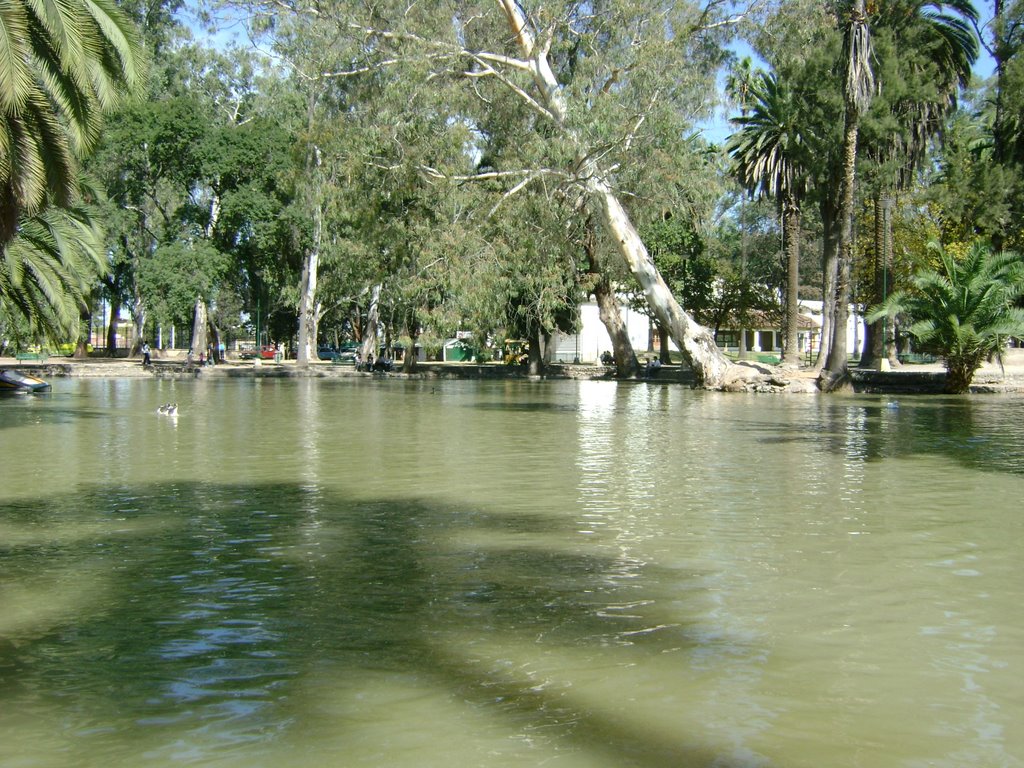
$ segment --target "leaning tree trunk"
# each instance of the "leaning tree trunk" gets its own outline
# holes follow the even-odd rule
[[[627,328],[623,319],[613,290],[606,276],[602,274],[592,290],[598,305],[599,316],[609,335],[612,345],[612,351],[618,378],[630,378],[636,375],[639,368],[635,352],[630,341]]]
[[[799,365],[800,358],[798,328],[799,310],[799,273],[800,207],[794,196],[789,194],[783,204],[783,230],[785,241],[787,272],[786,313],[786,335],[782,358],[782,362],[789,365]]]
[[[612,351],[618,378],[630,378],[636,375],[639,368],[635,352],[630,341],[627,328],[624,322],[609,279],[601,270],[597,248],[597,239],[592,220],[588,225],[584,246],[588,257],[589,267],[593,282],[592,291],[598,306],[599,316],[607,331],[612,344]]]
[[[679,305],[656,267],[640,237],[618,199],[601,179],[590,179],[588,185],[601,204],[606,224],[619,246],[621,254],[643,290],[649,306],[662,326],[667,329],[693,371],[697,385],[709,388],[720,388],[728,383],[734,367],[718,347],[710,331],[696,323]]]
[[[648,303],[661,324],[666,327],[692,369],[698,386],[720,388],[729,383],[730,374],[740,374],[717,346],[710,332],[696,323],[681,307],[667,286],[608,180],[608,170],[599,168],[591,147],[585,145],[581,138],[568,127],[568,109],[563,90],[552,69],[548,56],[551,40],[539,45],[521,7],[516,0],[496,0],[505,14],[514,40],[523,56],[538,88],[539,100],[547,114],[576,145],[577,166],[586,194],[598,207],[605,225],[614,238],[628,267],[643,289]]]

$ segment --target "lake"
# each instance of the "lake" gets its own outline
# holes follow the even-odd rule
[[[55,380],[52,395],[0,398],[0,767],[240,766],[485,766],[782,768],[1024,766],[1024,567],[1024,396],[916,397],[741,395],[693,391],[675,384],[586,382],[350,380]],[[167,401],[179,403],[178,417],[156,414]]]

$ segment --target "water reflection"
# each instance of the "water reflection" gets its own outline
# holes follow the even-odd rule
[[[503,765],[621,766],[1016,765],[1023,745],[1012,725],[1024,714],[1012,670],[1021,663],[1019,543],[1024,528],[1014,502],[1022,494],[1020,425],[1001,422],[994,406],[914,400],[743,397],[612,382],[560,383],[266,382],[132,384],[82,383],[28,408],[0,403],[0,430],[23,449],[9,456],[0,493],[0,764],[81,765]],[[60,462],[46,485],[32,479],[30,462],[49,455]],[[171,399],[183,407],[176,428],[153,416],[153,405]]]

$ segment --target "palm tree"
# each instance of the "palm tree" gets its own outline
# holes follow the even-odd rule
[[[827,363],[819,378],[819,385],[823,391],[832,391],[847,377],[847,325],[850,297],[850,269],[852,261],[853,239],[854,190],[857,146],[861,117],[869,106],[875,89],[874,75],[871,66],[871,36],[866,17],[864,0],[851,0],[848,5],[849,12],[844,35],[844,113],[843,166],[839,240],[837,252],[834,322]]]
[[[0,310],[17,313],[27,319],[33,332],[42,336],[65,339],[76,335],[81,311],[98,274],[105,268],[105,251],[104,236],[88,206],[80,205],[68,208],[51,207],[34,216],[22,218],[16,235],[3,250],[3,257],[0,261]]]
[[[914,291],[895,293],[868,314],[870,320],[904,314],[913,321],[908,331],[917,339],[920,350],[942,356],[947,371],[946,392],[961,393],[968,391],[974,374],[986,360],[994,358],[1000,361],[1009,337],[1024,336],[1024,309],[1016,305],[1024,295],[1024,262],[1017,254],[1006,252],[996,253],[985,243],[975,243],[960,261],[936,244],[931,245],[940,258],[940,269],[920,272],[912,279]]]
[[[75,197],[78,159],[91,149],[99,137],[101,115],[141,84],[141,53],[134,29],[112,0],[71,0],[59,3],[42,3],[25,0],[8,0],[0,5],[0,248],[6,245],[16,234],[21,216],[35,216],[48,205],[70,205]]]
[[[727,147],[732,159],[734,173],[744,188],[754,195],[777,199],[782,225],[787,267],[786,312],[786,338],[782,362],[795,364],[799,362],[797,327],[798,316],[799,254],[801,203],[807,190],[809,161],[807,143],[801,131],[797,109],[791,92],[772,74],[762,72],[749,86],[748,98],[741,116],[732,120],[741,129],[731,136]]]
[[[941,130],[947,117],[956,109],[958,90],[968,84],[979,50],[979,41],[975,28],[979,16],[971,0],[953,0],[941,3],[922,0],[906,0],[880,6],[874,19],[877,32],[888,34],[895,43],[889,51],[898,68],[899,86],[882,89],[882,97],[874,102],[882,131],[866,138],[865,149],[880,172],[874,189],[876,220],[875,232],[873,304],[883,301],[887,290],[886,279],[891,264],[893,199],[895,191],[908,187],[924,160],[928,145]],[[861,364],[868,367],[887,353],[880,320],[870,325]],[[886,91],[896,91],[896,96],[889,96]]]

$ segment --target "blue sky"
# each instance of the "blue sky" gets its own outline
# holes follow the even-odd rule
[[[235,45],[244,47],[249,45],[243,24],[236,23],[219,30],[216,35],[210,35],[195,20],[195,7],[198,0],[191,0],[182,15],[187,25],[192,31],[196,39],[216,47],[225,48]],[[735,110],[728,104],[719,104],[713,117],[698,124],[698,129],[707,141],[721,144],[733,132],[728,120]],[[982,79],[989,77],[994,69],[994,62],[983,47],[980,56],[974,68],[975,75]],[[757,61],[757,57],[745,43],[739,42],[732,46],[738,57],[750,56]],[[992,12],[988,2],[976,3],[980,10],[981,21],[983,26],[991,20]],[[726,76],[723,72],[719,79],[719,87],[722,88]]]

